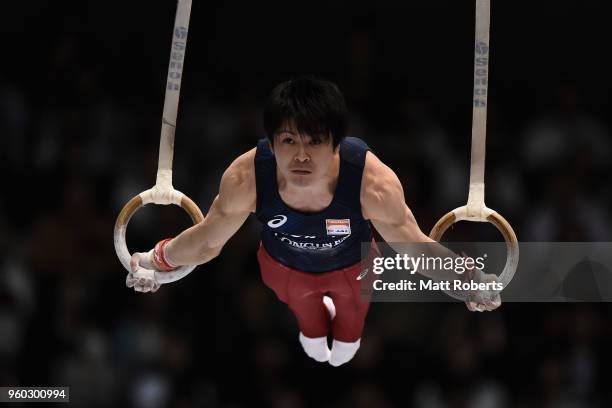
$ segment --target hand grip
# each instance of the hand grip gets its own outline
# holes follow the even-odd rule
[[[491,223],[500,231],[503,236],[506,243],[507,253],[506,263],[502,272],[498,277],[498,281],[502,283],[505,289],[507,285],[512,279],[518,265],[519,257],[519,247],[516,235],[509,223],[499,214],[495,211],[487,208],[488,214],[484,221]],[[429,235],[432,240],[439,241],[448,228],[456,222],[463,220],[471,220],[465,215],[467,212],[466,205],[451,211],[438,220],[438,221],[432,229]]]
[[[124,206],[116,220],[114,231],[114,244],[116,253],[124,268],[131,273],[130,264],[131,255],[127,247],[126,240],[126,232],[128,224],[131,218],[138,210],[144,206],[140,195],[136,195]],[[181,279],[195,269],[195,265],[181,266],[177,270],[169,272],[161,272],[155,271],[156,280],[161,284],[168,283]],[[196,204],[188,197],[183,195],[181,199],[180,205],[190,216],[194,224],[200,223],[204,218],[202,213]]]

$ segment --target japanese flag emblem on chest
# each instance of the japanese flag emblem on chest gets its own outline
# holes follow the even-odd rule
[[[326,227],[327,235],[351,235],[350,219],[326,219]]]

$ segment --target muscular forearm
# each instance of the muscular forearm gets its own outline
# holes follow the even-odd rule
[[[391,244],[392,247],[401,257],[406,256],[413,258],[415,262],[411,262],[411,273],[418,273],[437,282],[453,282],[457,280],[464,282],[472,281],[479,282],[483,281],[484,274],[481,270],[474,268],[473,261],[467,264],[465,259],[470,259],[456,253],[423,234],[410,242]],[[467,291],[458,292],[449,290],[444,290],[448,295],[462,301],[468,293]],[[450,260],[455,265],[462,265],[462,269],[460,274],[454,267],[451,268],[445,267]],[[460,260],[461,264],[456,263],[459,258],[465,258]]]
[[[219,255],[221,248],[208,246],[206,240],[200,239],[197,229],[198,224],[184,231],[169,242],[165,249],[165,255],[167,262],[175,266],[190,265],[199,265],[210,261]]]
[[[432,258],[451,259],[463,258],[463,256],[458,254],[441,244],[427,237],[428,238],[424,242],[422,254],[426,257]],[[445,280],[452,280],[456,279],[465,280],[469,277],[464,273],[457,273],[456,271],[443,268],[421,268],[417,272],[427,277],[438,281]]]
[[[429,267],[437,262],[435,260],[440,259],[447,262],[450,258],[454,266],[458,259],[463,257],[430,238],[420,230],[414,221],[406,223],[399,227],[382,223],[375,225],[383,237],[400,257],[406,256],[412,258],[411,273],[418,273],[436,281],[451,281],[459,280],[464,281],[473,280],[479,282],[483,276],[482,272],[472,268],[468,271],[467,264],[464,273],[457,273],[454,268],[434,267]],[[426,265],[422,265],[426,260],[430,262]],[[463,258],[460,262],[464,262]]]

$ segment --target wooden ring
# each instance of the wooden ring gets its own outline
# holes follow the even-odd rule
[[[117,218],[114,229],[114,244],[116,253],[121,263],[128,272],[131,272],[130,263],[131,255],[127,247],[126,240],[126,232],[128,224],[131,218],[143,205],[142,199],[140,195],[136,195],[124,206]],[[178,268],[177,270],[169,272],[161,272],[155,271],[156,280],[160,283],[167,283],[175,281],[185,276],[195,269],[195,265],[186,265]],[[183,194],[180,205],[190,216],[194,224],[200,223],[204,218],[202,212],[194,202],[188,197]]]
[[[486,217],[486,221],[494,225],[501,233],[506,243],[507,253],[506,263],[502,272],[498,277],[498,281],[501,282],[505,289],[513,277],[517,267],[519,259],[519,244],[515,232],[505,218],[493,210],[489,210],[490,214]],[[429,237],[434,240],[439,242],[441,238],[448,228],[455,223],[464,219],[463,217],[458,217],[457,214],[464,214],[467,208],[464,206],[451,211],[442,217],[435,225],[430,232]]]

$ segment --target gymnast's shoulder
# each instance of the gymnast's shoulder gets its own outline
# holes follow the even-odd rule
[[[360,200],[361,198],[362,211],[366,219],[374,217],[380,213],[394,213],[393,209],[396,207],[400,210],[404,201],[404,193],[401,183],[394,171],[385,164],[375,155],[368,150],[366,157],[362,178]]]
[[[219,196],[225,202],[236,210],[250,211],[254,210],[256,203],[256,184],[254,160],[256,149],[255,147],[235,159],[224,172],[221,181]]]

